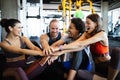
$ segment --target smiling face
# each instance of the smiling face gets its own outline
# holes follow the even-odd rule
[[[105,31],[102,29],[102,20],[98,14],[91,14],[87,16],[86,19],[85,28],[86,26],[86,31],[91,35],[93,35],[101,31]]]
[[[56,37],[58,34],[59,29],[59,25],[58,21],[54,21],[50,23],[49,27],[50,31],[50,35],[53,37]]]
[[[85,27],[86,27],[86,31],[89,33],[93,32],[94,31],[96,27],[96,23],[91,20],[92,19],[86,18]]]
[[[21,23],[16,23],[14,27],[9,27],[11,33],[16,36],[20,36],[23,26],[22,28]]]
[[[69,33],[69,37],[70,37],[74,39],[79,36],[79,31],[76,29],[74,24],[72,23],[70,23],[68,31]]]

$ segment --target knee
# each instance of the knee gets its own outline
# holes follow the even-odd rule
[[[91,72],[84,70],[78,70],[77,74],[77,78],[80,79],[89,80],[93,80],[93,74]]]
[[[115,49],[114,47],[111,54],[111,58],[115,58],[120,57],[120,48],[119,47],[115,47]]]
[[[111,55],[110,66],[116,69],[119,68],[120,70],[120,48],[118,47],[114,47],[116,48],[113,48]]]
[[[6,69],[3,73],[3,79],[8,80],[10,78],[17,80],[28,80],[28,79],[25,73],[22,69],[23,68],[10,68]]]
[[[116,48],[113,48],[112,52],[114,53],[115,52],[120,53],[120,48],[118,47],[114,47]]]

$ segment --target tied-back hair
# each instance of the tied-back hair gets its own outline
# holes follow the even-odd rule
[[[93,22],[97,24],[98,25],[94,28],[96,29],[89,34],[93,35],[99,32],[104,31],[102,27],[102,20],[98,14],[91,14],[86,17],[87,18],[88,18],[93,21]]]
[[[7,19],[5,18],[0,21],[1,26],[5,28],[6,32],[9,33],[10,32],[9,27],[9,26],[14,27],[16,23],[21,23],[19,20],[15,19]]]
[[[85,30],[85,25],[83,21],[79,18],[72,18],[71,20],[71,24],[72,22],[75,26],[75,28],[80,32],[78,33],[83,33]]]

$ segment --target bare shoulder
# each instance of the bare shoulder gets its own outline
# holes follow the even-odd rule
[[[107,33],[103,31],[100,32],[96,34],[99,36],[100,38],[100,36],[103,37],[107,37]]]
[[[108,37],[106,32],[102,31],[100,33],[99,31],[99,36],[102,40],[100,41],[102,45],[103,44],[104,46],[108,46],[109,45],[108,41]],[[100,37],[100,36],[101,36],[102,37]]]
[[[99,40],[100,40],[103,45],[108,46],[108,37],[106,32],[102,31],[98,33],[94,36]]]
[[[4,49],[8,47],[8,46],[12,46],[10,45],[9,44],[9,43],[5,41],[2,41],[0,44],[0,48]]]
[[[0,41],[0,47],[4,47],[2,46],[7,45],[7,42],[6,41],[2,41],[1,43]]]
[[[104,31],[101,31],[97,33],[101,34],[106,34],[106,32]]]

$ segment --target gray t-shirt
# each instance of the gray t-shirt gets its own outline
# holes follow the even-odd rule
[[[63,35],[61,39],[64,41],[65,44],[63,45],[73,42],[71,41],[75,41],[73,39],[68,36],[70,35],[66,33],[64,36]],[[62,56],[64,57],[62,61],[70,61],[73,56],[73,54],[72,53],[68,54],[70,53],[66,53]]]
[[[66,34],[61,38],[64,42],[65,43],[69,43],[73,41],[69,36],[70,35]]]

